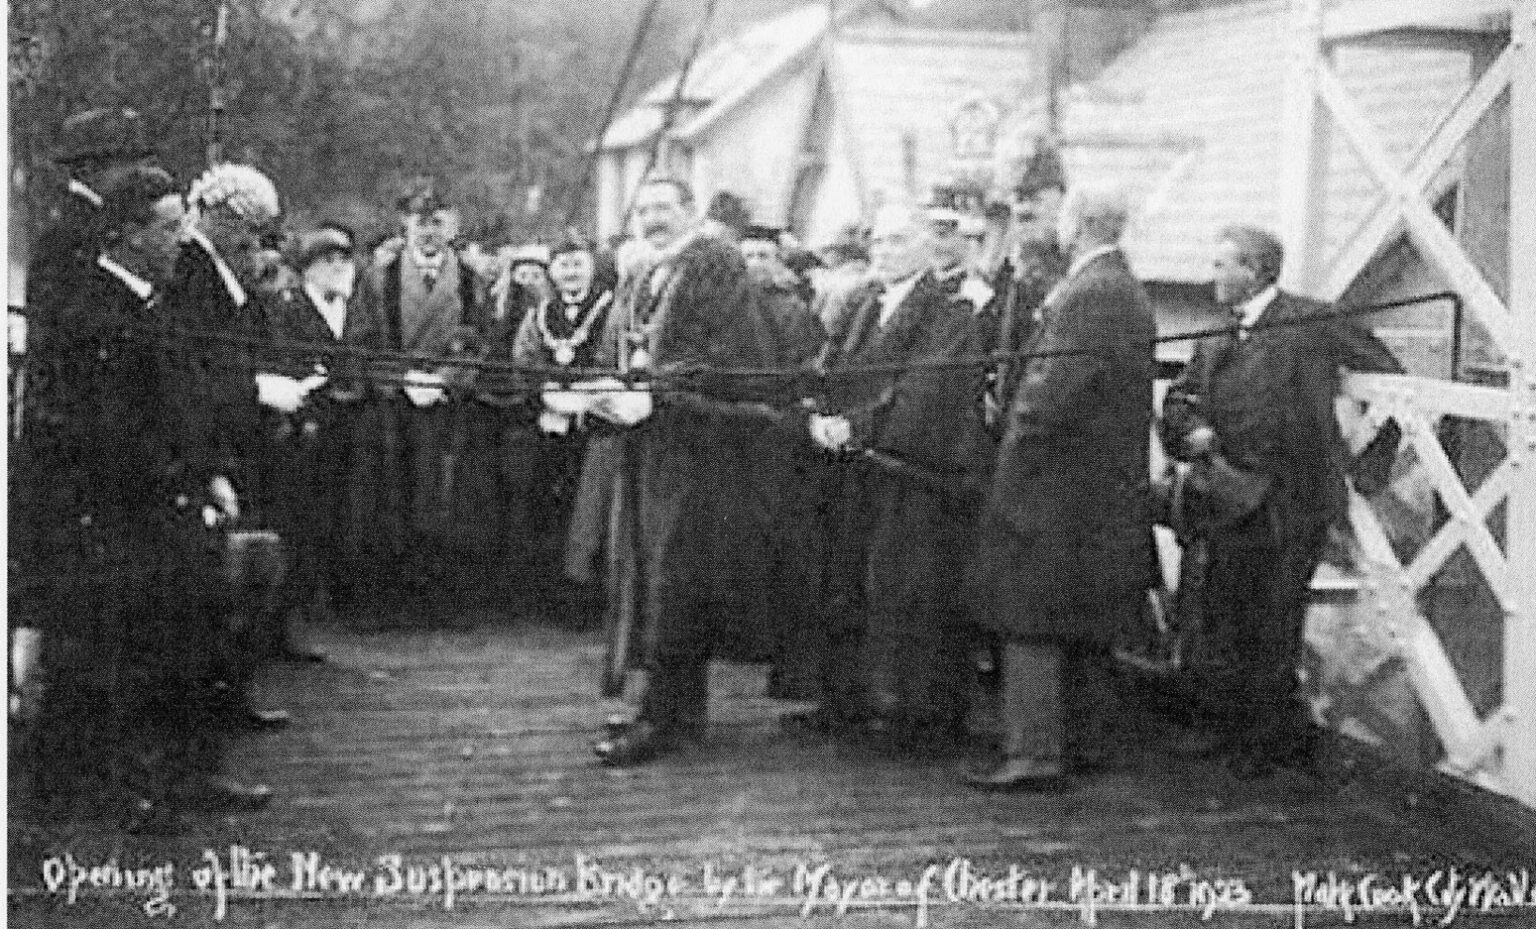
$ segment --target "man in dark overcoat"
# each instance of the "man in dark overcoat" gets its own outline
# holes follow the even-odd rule
[[[404,386],[390,393],[394,416],[379,438],[395,458],[393,481],[386,491],[399,507],[396,543],[411,556],[405,568],[414,583],[445,575],[444,534],[452,535],[457,460],[467,443],[469,418],[460,404],[451,403],[457,367],[451,358],[464,352],[466,334],[485,329],[483,316],[488,285],[454,249],[460,222],[455,208],[436,193],[401,200],[410,231],[399,251],[373,267],[364,288],[370,316],[384,320],[392,350],[412,358],[402,363]]]
[[[1278,289],[1284,247],[1274,235],[1257,227],[1233,226],[1218,233],[1214,266],[1216,301],[1234,314],[1230,333],[1201,341],[1192,362],[1164,399],[1162,433],[1169,453],[1201,470],[1232,468],[1253,488],[1242,508],[1191,512],[1196,544],[1206,545],[1204,581],[1195,592],[1208,640],[1222,642],[1233,663],[1217,694],[1235,769],[1245,776],[1261,776],[1278,764],[1311,765],[1318,740],[1299,696],[1297,678],[1311,578],[1319,562],[1328,527],[1346,514],[1348,456],[1334,412],[1341,368],[1370,372],[1402,372],[1391,352],[1358,321],[1336,315],[1329,307]],[[1384,434],[1375,456],[1395,450],[1395,435]]]
[[[148,142],[142,119],[136,111],[124,108],[97,108],[70,116],[61,127],[54,162],[69,175],[56,205],[50,212],[49,222],[30,249],[32,256],[26,279],[26,307],[29,314],[44,314],[70,299],[70,288],[81,279],[81,272],[95,261],[101,228],[100,210],[104,204],[102,192],[137,167],[153,164],[155,152]]]
[[[54,162],[67,175],[48,214],[48,223],[30,245],[25,281],[25,315],[29,328],[37,332],[58,332],[63,324],[78,317],[79,289],[93,277],[107,223],[103,220],[103,191],[139,167],[153,163],[154,153],[148,145],[140,116],[132,109],[99,108],[72,115],[61,126]],[[20,409],[19,455],[12,457],[11,561],[21,569],[21,577],[14,578],[8,593],[11,625],[31,624],[37,604],[48,597],[29,577],[32,540],[28,531],[42,523],[29,512],[33,501],[45,498],[52,476],[31,466],[32,456],[27,453],[27,424],[39,416],[59,415],[59,410],[30,410],[37,396],[54,388],[45,382],[50,373],[45,366],[30,363],[24,354],[11,374]],[[70,395],[67,389],[57,397]]]
[[[977,787],[1007,787],[1055,781],[1067,770],[1066,726],[1085,726],[1082,715],[1092,711],[1076,693],[1087,666],[1100,661],[1126,611],[1137,610],[1152,576],[1152,528],[1147,493],[1152,402],[1154,322],[1151,305],[1117,245],[1127,219],[1126,197],[1114,188],[1080,188],[1070,192],[1062,206],[1057,235],[1074,257],[1065,278],[1045,302],[1041,323],[1028,347],[1040,356],[1029,359],[1010,406],[981,526],[976,566],[982,597],[976,617],[1004,639],[1002,759],[996,766],[971,773]]]
[[[197,633],[210,614],[196,610],[213,577],[193,508],[176,503],[181,492],[167,430],[163,355],[154,302],[156,285],[167,277],[183,218],[183,201],[169,175],[158,169],[139,166],[102,185],[95,211],[99,248],[89,266],[69,283],[73,298],[38,320],[32,339],[37,390],[29,410],[27,463],[48,478],[31,489],[24,533],[36,541],[26,582],[40,593],[33,610],[43,622],[47,682],[39,721],[25,730],[37,783],[47,798],[78,804],[82,773],[106,777],[113,794],[133,813],[149,812],[160,804],[197,730],[181,726],[202,696],[186,687],[207,655],[208,636]],[[123,731],[131,726],[145,737],[126,741]]]
[[[932,260],[923,216],[911,208],[893,205],[876,216],[870,253],[878,282],[854,292],[819,361],[828,385],[809,424],[812,439],[825,450],[854,455],[829,553],[829,588],[824,592],[830,636],[822,722],[838,729],[857,723],[879,738],[913,746],[954,735],[963,712],[960,683],[964,626],[956,579],[962,575],[974,525],[974,505],[989,452],[977,402],[981,372],[968,367],[921,367],[963,355],[972,347],[974,304],[950,294],[930,269]],[[884,371],[854,370],[872,366],[896,366]]]
[[[763,630],[748,629],[739,603],[761,593],[760,564],[743,554],[747,507],[748,451],[768,418],[755,396],[762,388],[711,372],[721,367],[761,367],[767,354],[755,336],[754,304],[744,263],[735,244],[702,232],[696,225],[693,195],[686,185],[670,179],[650,179],[637,191],[635,215],[643,235],[662,253],[656,266],[633,281],[617,304],[605,344],[624,354],[619,367],[672,379],[649,400],[654,411],[626,436],[624,466],[615,502],[612,543],[620,553],[628,552],[635,582],[633,618],[616,615],[613,666],[639,665],[648,671],[637,718],[596,746],[606,765],[633,765],[702,735],[707,722],[709,660],[715,656],[753,657]],[[612,606],[626,613],[626,592],[620,589]]]

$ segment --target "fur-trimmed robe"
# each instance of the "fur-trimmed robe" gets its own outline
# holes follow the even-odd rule
[[[604,339],[604,362],[613,363],[635,345],[643,344],[653,372],[661,378],[686,376],[684,388],[656,392],[653,416],[625,434],[610,526],[611,633],[630,644],[614,648],[606,684],[610,693],[621,687],[624,667],[647,667],[675,651],[703,648],[727,658],[762,659],[772,654],[772,630],[754,627],[744,606],[767,592],[763,559],[753,546],[750,464],[755,440],[773,420],[767,403],[795,395],[798,385],[791,379],[769,378],[746,380],[717,374],[719,368],[771,366],[775,359],[773,328],[734,245],[702,234],[688,240],[649,274],[637,276],[619,296]]]

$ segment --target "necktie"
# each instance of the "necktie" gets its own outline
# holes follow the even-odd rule
[[[1245,340],[1249,337],[1249,327],[1246,322],[1244,308],[1240,305],[1230,309],[1230,333],[1233,339],[1238,341]]]
[[[422,278],[425,289],[429,292],[433,291],[437,278],[437,272],[432,270],[428,270],[423,272]]]

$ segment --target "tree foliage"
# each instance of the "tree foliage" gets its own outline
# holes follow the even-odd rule
[[[509,238],[556,234],[583,178],[584,162],[645,3],[634,0],[225,0],[230,14],[220,73],[227,102],[226,157],[255,164],[273,175],[292,214],[341,218],[365,229],[383,222],[402,182],[423,173],[435,176],[465,209],[469,231]],[[144,113],[166,166],[188,181],[204,166],[217,0],[14,0],[10,3],[12,156],[29,174],[32,191],[49,189],[47,166],[56,131],[67,115],[93,106],[127,105]],[[627,92],[627,102],[680,66],[710,0],[662,0]],[[882,0],[918,25],[939,28],[1020,28],[1024,0],[944,0],[917,10],[898,0]],[[796,7],[827,0],[719,0],[709,24],[710,41]]]
[[[585,153],[594,136],[641,6],[628,0],[439,0],[229,0],[228,28],[219,71],[227,105],[223,129],[226,157],[256,164],[277,179],[291,214],[340,217],[365,228],[383,221],[402,181],[420,174],[434,175],[464,208],[471,228],[509,238],[555,233],[581,177]],[[25,0],[10,5],[12,157],[26,169],[35,191],[52,187],[49,162],[58,128],[68,115],[93,106],[129,105],[143,114],[166,166],[188,181],[203,167],[207,145],[217,0]],[[630,98],[654,77],[676,66],[691,0],[672,0],[657,18]]]

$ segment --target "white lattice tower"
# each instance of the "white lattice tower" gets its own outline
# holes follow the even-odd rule
[[[1405,235],[1425,261],[1459,294],[1469,318],[1488,334],[1492,349],[1508,363],[1508,386],[1492,387],[1410,376],[1356,376],[1346,380],[1346,391],[1371,405],[1373,419],[1396,419],[1450,516],[1431,540],[1405,564],[1400,562],[1372,508],[1356,496],[1351,503],[1351,520],[1366,561],[1365,606],[1393,644],[1444,751],[1441,769],[1536,807],[1536,0],[1345,0],[1325,6],[1324,0],[1293,0],[1294,30],[1286,114],[1287,151],[1297,155],[1287,167],[1284,230],[1291,249],[1286,286],[1336,300],[1397,237]],[[1402,169],[1329,63],[1337,42],[1410,31],[1421,42],[1470,22],[1483,30],[1508,18],[1508,42]],[[1474,129],[1506,91],[1510,94],[1511,150],[1509,300],[1500,297],[1451,231],[1435,214],[1427,191],[1458,155]],[[1484,719],[1478,715],[1434,628],[1420,611],[1417,594],[1462,547],[1474,559],[1504,614],[1502,705]],[[1364,227],[1335,254],[1326,254],[1323,222],[1332,132],[1343,138],[1385,196]],[[1504,425],[1507,455],[1471,494],[1436,436],[1436,425],[1445,415]],[[1507,504],[1506,545],[1502,550],[1486,522],[1501,502]]]

